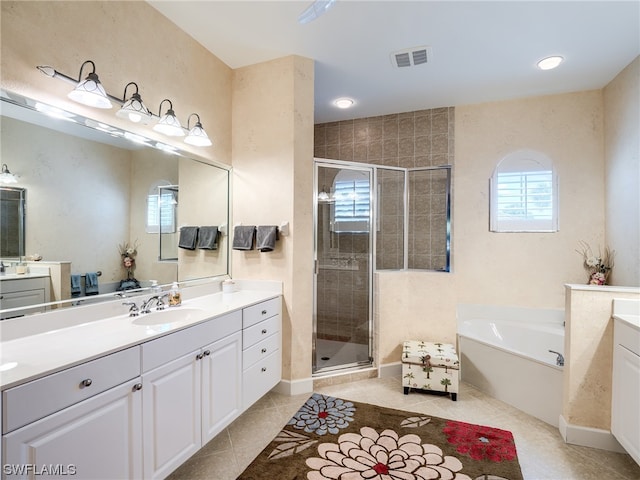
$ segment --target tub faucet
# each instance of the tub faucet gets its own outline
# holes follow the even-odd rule
[[[558,352],[551,350],[547,350],[551,353],[553,353],[557,355],[556,361],[556,365],[559,366],[564,366],[564,358],[562,354]]]

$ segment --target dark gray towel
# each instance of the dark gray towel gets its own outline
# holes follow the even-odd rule
[[[217,250],[218,246],[217,244],[218,236],[218,227],[214,226],[200,226],[198,234],[198,243],[197,245],[199,249]]]
[[[91,272],[85,274],[85,295],[89,296],[90,295],[95,295],[99,294],[98,277],[97,272]]]
[[[81,275],[77,274],[72,274],[70,278],[71,288],[71,295],[72,297],[76,297],[80,296],[82,292],[81,283]]]
[[[259,251],[264,252],[269,252],[275,249],[276,242],[278,238],[278,226],[258,226],[256,236],[256,247]]]
[[[253,250],[253,245],[254,235],[256,227],[254,226],[234,226],[234,235],[232,248],[236,250]]]
[[[185,226],[180,228],[179,245],[180,248],[191,250],[195,250],[198,234],[199,227],[195,226]]]

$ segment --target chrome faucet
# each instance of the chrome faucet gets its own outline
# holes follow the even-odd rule
[[[140,313],[146,314],[151,312],[151,307],[155,301],[156,306],[156,310],[163,310],[165,306],[163,299],[169,296],[168,292],[167,294],[155,296],[150,297],[147,301],[143,302],[140,308]]]
[[[562,354],[558,352],[551,350],[547,350],[551,353],[553,353],[557,355],[556,361],[556,365],[559,366],[564,366],[564,358]]]
[[[130,317],[134,317],[139,315],[139,311],[138,307],[135,302],[123,302],[122,306],[123,305],[130,306],[129,311],[129,315]]]

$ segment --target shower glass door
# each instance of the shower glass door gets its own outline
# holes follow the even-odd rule
[[[344,368],[371,365],[372,327],[372,299],[373,191],[373,169],[344,163],[337,164],[317,162],[315,168],[316,189],[315,230],[315,255],[314,338],[313,373],[321,373]]]

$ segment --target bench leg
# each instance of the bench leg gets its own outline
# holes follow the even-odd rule
[[[408,395],[409,391],[409,387],[404,387],[404,394],[407,395]]]
[[[452,401],[457,401],[457,393],[451,393],[451,397]]]

